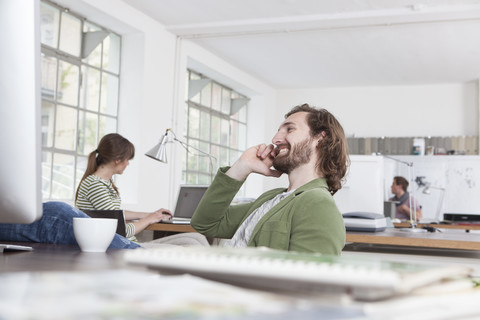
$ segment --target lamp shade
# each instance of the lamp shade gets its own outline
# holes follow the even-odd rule
[[[152,149],[148,151],[145,155],[155,160],[165,163],[167,163],[167,148],[166,150],[167,143],[178,143],[189,153],[191,153],[190,149],[196,150],[197,152],[196,156],[207,156],[210,161],[210,177],[212,177],[212,170],[213,164],[212,160],[216,160],[217,159],[210,154],[192,146],[176,138],[175,133],[171,129],[167,129],[160,142],[155,145]]]
[[[166,147],[167,141],[168,143],[167,134],[165,134],[162,138],[160,142],[154,146],[151,150],[148,151],[145,155],[151,158],[164,163],[167,163]]]

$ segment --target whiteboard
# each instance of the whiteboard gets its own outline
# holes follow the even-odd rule
[[[480,156],[395,156],[394,158],[401,161],[413,163],[413,182],[409,187],[409,192],[414,195],[422,207],[423,219],[428,220],[437,219],[437,213],[441,213],[438,218],[442,219],[444,213],[480,214]],[[408,179],[408,165],[380,156],[350,155],[351,165],[343,188],[336,193],[334,197],[340,212],[365,211],[370,212],[383,213],[383,202],[392,197],[391,186],[394,176],[403,176]],[[424,193],[426,185],[430,185],[430,194]]]
[[[457,213],[480,214],[480,203],[479,199],[480,191],[480,156],[394,156],[407,162],[413,162],[415,180],[420,180],[424,183],[431,186],[429,195],[424,193],[425,187],[417,182],[415,182],[409,187],[409,191],[414,193],[422,208],[424,219],[435,219],[437,211],[441,213],[440,220],[443,216],[443,213]],[[393,176],[405,170],[401,164],[390,165],[391,160],[385,159],[385,183],[391,183]]]

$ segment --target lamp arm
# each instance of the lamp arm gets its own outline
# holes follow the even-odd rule
[[[190,153],[191,152],[187,149],[191,148],[201,153],[199,156],[206,156],[215,160],[216,161],[218,160],[213,156],[206,152],[192,146],[180,140],[175,137],[174,136],[173,140],[179,143],[186,151]]]
[[[409,162],[401,160],[398,159],[387,155],[379,154],[382,156],[389,159],[402,163],[410,167],[414,166],[413,165],[413,162]]]

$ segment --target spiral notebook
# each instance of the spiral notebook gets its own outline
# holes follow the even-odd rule
[[[358,300],[377,300],[408,293],[415,289],[452,277],[463,277],[471,273],[472,269],[462,266],[445,266],[404,263],[396,261],[378,261],[356,257],[330,256],[315,254],[299,253],[260,248],[186,247],[141,249],[125,252],[124,259],[130,263],[144,265],[162,272],[173,273],[188,273],[209,279],[241,286],[278,292],[283,291],[287,292],[340,294],[349,295]]]

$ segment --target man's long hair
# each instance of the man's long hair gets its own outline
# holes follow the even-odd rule
[[[342,188],[342,183],[350,162],[348,154],[348,148],[343,128],[335,117],[325,109],[319,109],[312,107],[307,104],[303,104],[295,107],[284,116],[287,118],[291,115],[298,112],[308,112],[307,120],[310,130],[311,137],[320,139],[323,135],[323,138],[317,146],[318,161],[316,165],[317,171],[326,177],[329,191],[332,195]]]

